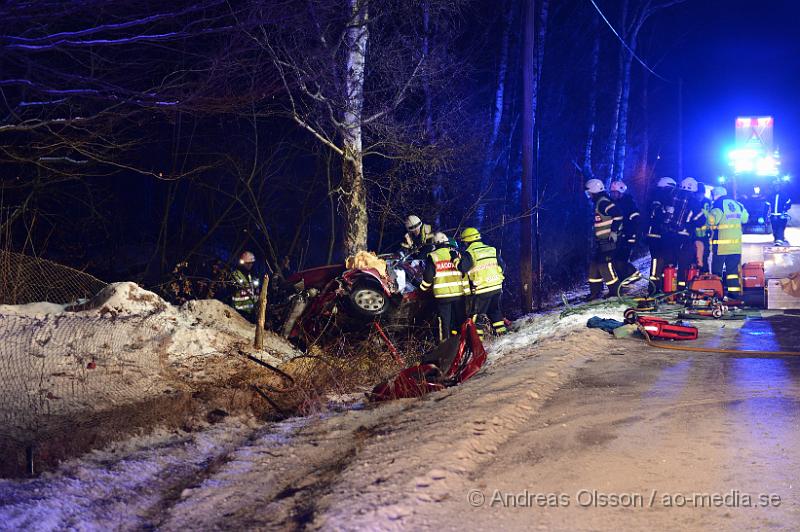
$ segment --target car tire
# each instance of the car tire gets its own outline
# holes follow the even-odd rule
[[[373,318],[383,315],[389,308],[390,300],[381,287],[371,283],[360,282],[355,284],[350,291],[349,298],[351,305],[355,312],[363,316]]]

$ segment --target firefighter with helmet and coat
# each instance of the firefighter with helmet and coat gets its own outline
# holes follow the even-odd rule
[[[695,239],[694,243],[696,256],[695,259],[701,273],[710,273],[710,240],[711,232],[708,223],[708,216],[710,212],[712,203],[710,199],[706,196],[706,185],[698,182],[698,190],[695,192],[694,197],[702,212],[702,217],[703,223],[695,226]]]
[[[728,196],[727,191],[724,187],[718,186],[713,189],[714,202],[708,217],[708,221],[712,231],[712,273],[724,279],[724,285],[726,296],[737,300],[741,298],[740,272],[742,248],[742,225],[749,221],[749,213],[741,203]]]
[[[431,225],[423,223],[421,219],[417,216],[412,214],[408,216],[405,222],[406,232],[401,246],[406,250],[412,253],[417,252],[434,243],[434,234]]]
[[[651,284],[651,292],[656,291],[662,286],[664,268],[669,264],[677,264],[677,251],[673,242],[669,242],[670,236],[667,230],[667,224],[671,218],[674,209],[673,202],[675,189],[677,184],[675,180],[670,177],[661,177],[657,183],[655,193],[648,210],[648,225],[646,235],[651,257],[651,263],[649,277]]]
[[[613,181],[610,186],[610,196],[621,212],[623,218],[616,243],[615,260],[615,268],[624,286],[635,282],[641,278],[640,272],[630,261],[631,254],[638,238],[641,215],[633,197],[627,193],[627,185],[622,181]]]
[[[585,185],[585,194],[592,200],[594,208],[594,221],[593,225],[595,246],[589,268],[589,281],[590,293],[586,300],[590,301],[601,298],[603,294],[603,282],[607,285],[609,292],[607,297],[612,297],[618,294],[620,281],[613,263],[615,254],[617,248],[618,232],[622,224],[623,216],[621,211],[606,193],[604,183],[598,179],[593,178],[588,180]]]
[[[773,186],[771,197],[769,198],[770,210],[770,219],[774,240],[774,244],[780,246],[788,246],[789,244],[785,237],[785,230],[788,224],[789,218],[789,212],[792,202],[786,191],[786,186],[782,180],[776,180]]]
[[[444,233],[438,232],[433,237],[434,249],[427,254],[423,278],[419,288],[423,291],[432,290],[436,304],[439,321],[439,340],[444,341],[450,336],[458,335],[466,314],[465,305],[463,276],[458,267],[461,260],[461,254],[451,245],[450,240]]]
[[[697,250],[695,244],[697,229],[706,225],[706,215],[703,209],[703,204],[697,201],[696,195],[699,189],[699,184],[693,177],[687,177],[681,181],[680,188],[676,195],[673,203],[674,209],[668,228],[674,233],[673,240],[677,245],[676,265],[678,269],[678,290],[685,290],[687,286],[687,278],[688,272],[692,265],[697,263]]]
[[[253,279],[252,272],[255,262],[255,255],[249,251],[245,251],[240,254],[237,266],[231,273],[231,302],[233,307],[244,317],[251,322],[255,322],[255,311],[258,294],[258,279]]]
[[[466,248],[459,266],[460,271],[465,275],[465,291],[471,298],[471,312],[473,321],[477,321],[477,316],[484,313],[489,319],[494,333],[499,336],[507,332],[505,321],[501,308],[502,289],[504,280],[504,263],[495,248],[482,242],[481,235],[477,228],[469,227],[461,231],[460,238]],[[483,329],[478,327],[478,334],[483,338]]]

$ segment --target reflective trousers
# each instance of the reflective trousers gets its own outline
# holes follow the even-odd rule
[[[712,273],[722,278],[725,292],[729,296],[737,299],[741,297],[740,271],[741,255],[736,253],[735,255],[714,255],[712,262]]]

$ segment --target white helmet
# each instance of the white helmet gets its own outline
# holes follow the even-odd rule
[[[673,178],[669,177],[661,177],[657,183],[657,187],[660,188],[675,188],[677,184],[675,180]]]
[[[718,186],[714,188],[712,192],[712,196],[715,200],[720,197],[725,196],[727,195],[727,191],[726,187]]]
[[[438,244],[449,243],[449,239],[445,233],[441,232],[438,232],[434,234],[433,241],[434,244]]]
[[[591,179],[586,182],[585,187],[587,192],[591,194],[596,194],[604,191],[605,189],[604,185],[602,181],[598,179]]]
[[[627,185],[622,181],[613,181],[610,186],[610,191],[613,192],[617,192],[621,194],[624,194],[627,190]]]
[[[243,265],[246,264],[255,262],[255,256],[252,252],[248,251],[243,251],[245,252],[242,252],[239,258],[239,263]]]
[[[405,222],[405,226],[408,232],[415,231],[421,227],[422,223],[421,219],[415,215],[409,215]]]
[[[698,192],[698,183],[695,179],[691,177],[687,177],[681,181],[680,189],[691,192]]]

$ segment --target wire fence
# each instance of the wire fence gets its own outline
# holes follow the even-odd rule
[[[0,309],[0,430],[1,444],[8,445],[8,441],[32,444],[43,434],[63,433],[67,439],[77,419],[90,424],[93,415],[162,394],[171,388],[165,370],[165,340],[169,334],[169,325],[154,314],[110,315],[91,308],[92,298],[110,285],[90,275],[51,261],[8,251],[0,251],[0,305],[21,305],[47,302],[65,305],[90,302],[77,307],[84,312],[63,312],[60,307],[41,305]]]
[[[44,301],[62,304],[76,303],[92,297],[108,285],[87,273],[44,259],[0,249],[0,304],[16,305]]]

